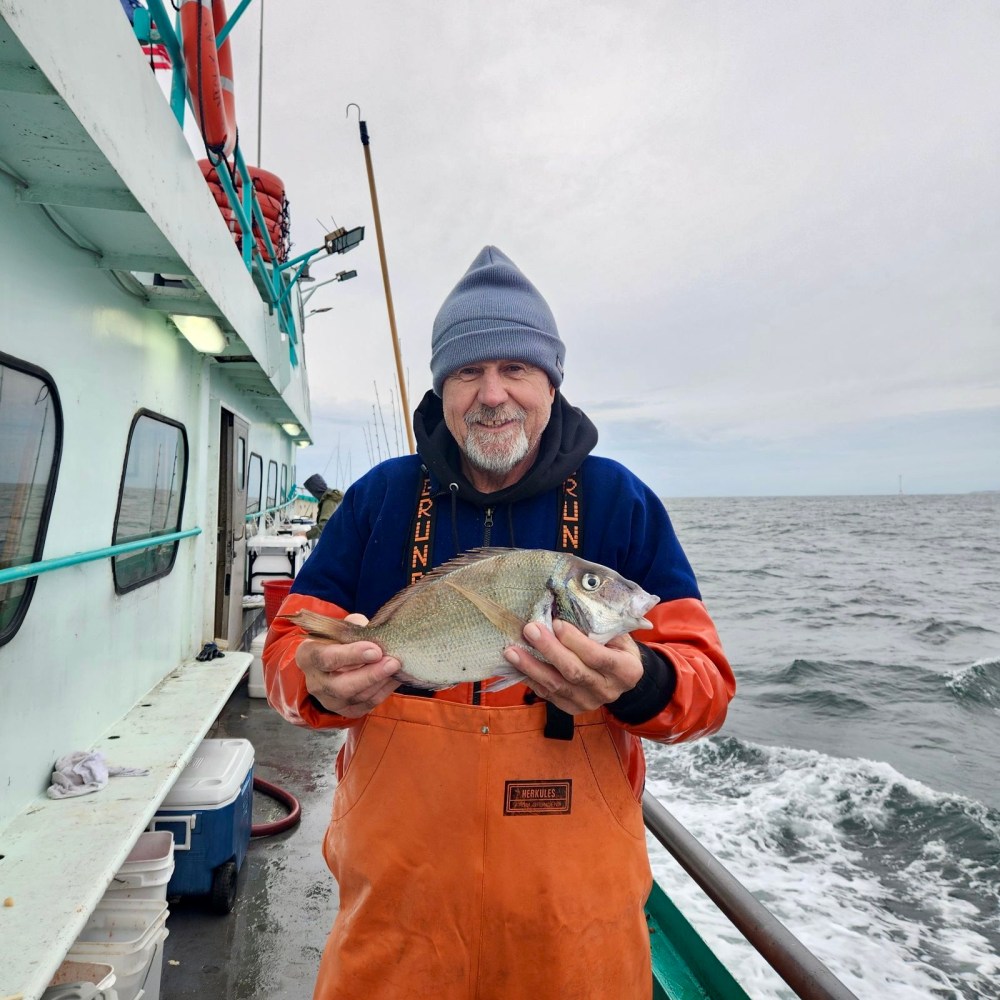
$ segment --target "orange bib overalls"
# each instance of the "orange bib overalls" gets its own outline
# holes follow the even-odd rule
[[[652,991],[648,932],[642,908],[652,884],[641,813],[601,711],[576,716],[573,740],[544,740],[545,706],[483,707],[393,695],[369,715],[334,798],[332,819],[324,843],[324,856],[340,887],[340,907],[322,959],[313,1000],[648,1000]]]

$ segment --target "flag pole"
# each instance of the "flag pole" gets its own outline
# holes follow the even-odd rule
[[[390,329],[392,339],[401,404],[405,419],[405,424],[410,454],[416,453],[410,410],[404,376],[385,252],[370,149],[370,142],[366,121],[360,119],[360,108],[354,104],[358,108],[360,137],[363,146],[370,192]],[[348,116],[350,105],[346,106]]]

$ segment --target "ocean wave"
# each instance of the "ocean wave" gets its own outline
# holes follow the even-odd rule
[[[870,700],[866,697],[871,691],[877,693],[884,685],[874,679],[880,669],[879,665],[870,661],[833,661],[796,658],[786,667],[756,680],[742,691],[741,697],[746,701],[771,707],[778,705],[800,705],[817,714],[828,716],[857,716],[878,706],[877,700]],[[848,686],[844,679],[851,676],[866,677],[865,685]]]
[[[978,625],[959,620],[924,619],[914,622],[917,638],[928,643],[939,645],[960,636],[991,635],[997,634],[994,630]]]
[[[1000,973],[1000,924],[995,904],[1000,887],[1000,813],[968,798],[938,792],[878,761],[832,757],[816,751],[760,747],[727,736],[690,745],[650,749],[649,789],[858,995],[903,1000],[931,997],[995,1000],[994,984]],[[755,997],[772,998],[791,996],[754,955],[748,955],[727,923],[657,847],[653,867],[668,889],[720,951]]]
[[[956,672],[945,684],[946,689],[961,703],[967,704],[995,706],[1000,708],[1000,658],[978,661]]]

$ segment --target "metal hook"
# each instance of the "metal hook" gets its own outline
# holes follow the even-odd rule
[[[361,110],[359,105],[355,102],[351,102],[346,106],[345,111],[345,117],[349,117],[349,110],[351,106],[357,108],[358,112],[359,122],[361,117]]]

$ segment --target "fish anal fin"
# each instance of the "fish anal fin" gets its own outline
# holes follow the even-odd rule
[[[512,670],[508,673],[499,673],[495,676],[485,681],[481,685],[481,691],[491,693],[495,693],[520,683],[525,683],[527,679],[523,674],[516,670]]]

